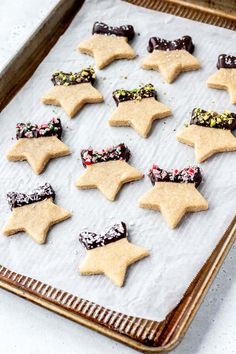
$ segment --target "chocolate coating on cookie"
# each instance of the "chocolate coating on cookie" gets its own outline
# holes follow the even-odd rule
[[[141,88],[136,88],[132,90],[116,89],[118,90],[113,91],[113,98],[115,101],[117,105],[122,102],[130,100],[140,100],[145,98],[154,97],[157,99],[157,93],[154,86],[151,84],[147,84],[144,86],[139,87]]]
[[[129,41],[133,39],[135,34],[134,29],[132,25],[125,25],[113,27],[114,26],[109,26],[106,24],[102,22],[98,22],[98,21],[94,23],[92,31],[92,34],[94,34],[111,35],[127,37]]]
[[[157,182],[165,182],[186,183],[195,183],[195,186],[198,187],[202,180],[202,176],[200,168],[198,166],[188,167],[181,170],[175,169],[174,169],[169,172],[165,170],[160,168],[155,164],[153,164],[152,168],[149,170],[148,175],[153,185]]]
[[[80,84],[85,83],[90,83],[93,85],[95,81],[96,77],[94,69],[90,66],[87,68],[85,68],[81,70],[77,73],[69,72],[71,73],[66,73],[62,71],[58,71],[54,73],[53,74],[51,80],[53,82],[54,86],[67,86]]]
[[[219,55],[217,65],[217,69],[225,68],[228,69],[236,68],[236,56],[224,54],[220,54],[222,55]]]
[[[92,164],[114,160],[123,160],[128,161],[130,157],[131,154],[129,149],[128,148],[125,144],[122,143],[116,146],[112,146],[105,149],[99,150],[101,151],[96,151],[91,148],[87,149],[83,149],[81,152],[81,157],[84,168],[85,167]]]
[[[191,119],[190,124],[201,125],[199,126],[214,128],[232,130],[236,129],[236,114],[234,113],[229,112],[225,110],[225,112],[221,114],[218,113],[213,111],[207,111],[200,108],[194,108],[192,112],[192,115]]]
[[[154,50],[172,51],[175,50],[185,50],[192,54],[194,50],[194,45],[190,36],[184,36],[182,37],[171,41],[157,37],[151,37],[149,40],[147,49],[150,54]]]
[[[51,198],[55,199],[55,192],[52,187],[49,183],[45,183],[44,185],[40,186],[32,191],[32,193],[28,194],[15,192],[11,192],[7,193],[7,200],[9,205],[11,209],[15,208],[20,207],[44,200],[45,199]]]
[[[35,124],[30,123],[32,122],[22,123],[17,123],[16,128],[16,139],[25,138],[36,138],[40,137],[57,136],[60,140],[62,133],[62,127],[61,122],[59,118],[52,118],[48,123],[44,123],[39,125]]]
[[[108,244],[119,240],[126,237],[126,225],[124,222],[120,222],[111,227],[107,232],[100,234],[98,234],[90,232],[81,232],[79,235],[79,240],[82,245],[88,250],[91,250],[98,247],[102,247]]]

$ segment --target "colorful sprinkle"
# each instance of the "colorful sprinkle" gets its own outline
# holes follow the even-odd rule
[[[24,123],[17,123],[16,128],[16,139],[25,138],[34,138],[50,136],[57,136],[60,140],[62,133],[62,127],[61,122],[59,118],[52,118],[48,123],[44,123],[40,125],[34,124],[30,122]]]
[[[128,161],[130,157],[130,151],[127,146],[126,147],[124,143],[122,143],[116,146],[112,146],[102,150],[98,151],[93,150],[93,148],[85,149],[84,148],[81,152],[81,156],[83,165],[85,167],[89,165],[101,162],[104,162],[112,160],[123,160]]]
[[[173,169],[169,172],[160,168],[155,164],[153,164],[152,168],[149,170],[148,175],[153,185],[157,182],[165,182],[186,183],[195,183],[196,187],[198,187],[202,180],[202,176],[200,168],[197,166],[188,167],[181,170],[175,169]]]
[[[79,240],[82,245],[88,250],[90,250],[98,247],[102,247],[112,242],[114,242],[126,237],[126,225],[123,221],[114,225],[107,231],[105,233],[99,234],[94,233],[90,232],[81,232],[79,235]]]
[[[11,192],[7,193],[7,200],[9,205],[11,209],[19,207],[41,201],[45,199],[51,198],[55,199],[55,192],[52,187],[49,183],[45,183],[44,185],[40,186],[32,191],[32,193],[28,194],[15,192]]]
[[[153,97],[157,99],[157,93],[153,84],[150,83],[143,86],[141,86],[132,90],[116,89],[118,90],[113,91],[113,98],[115,101],[117,105],[121,102],[131,100],[140,100],[144,98],[146,98]]]
[[[53,74],[51,80],[53,82],[54,86],[66,86],[75,85],[83,83],[90,83],[93,85],[95,81],[96,77],[94,69],[90,66],[87,68],[83,69],[77,73],[69,72],[71,73],[66,73],[62,71],[58,71],[54,73]]]
[[[236,114],[225,110],[224,113],[220,114],[216,112],[212,111],[207,111],[198,107],[193,109],[190,124],[193,124],[202,126],[206,127],[223,129],[232,130],[236,129]]]

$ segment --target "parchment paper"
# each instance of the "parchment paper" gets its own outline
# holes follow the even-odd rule
[[[0,228],[11,213],[5,198],[6,191],[19,191],[26,192],[47,181],[52,184],[56,192],[56,203],[74,212],[72,218],[53,227],[49,234],[47,245],[38,245],[23,233],[8,238],[0,236],[0,263],[17,272],[31,276],[95,302],[128,314],[160,320],[177,304],[191,281],[210,254],[231,220],[235,210],[235,187],[236,173],[234,153],[218,154],[203,164],[204,181],[198,189],[209,202],[209,211],[189,214],[177,229],[170,231],[158,212],[138,208],[138,198],[152,186],[148,178],[125,186],[116,202],[108,202],[98,190],[78,191],[74,184],[79,175],[84,172],[80,159],[80,150],[89,146],[100,148],[125,141],[133,155],[129,163],[146,173],[154,162],[167,169],[184,167],[194,163],[194,150],[176,141],[175,134],[190,117],[191,109],[196,106],[219,111],[236,109],[229,104],[229,98],[226,92],[206,88],[206,78],[216,70],[217,56],[222,53],[233,53],[236,36],[234,32],[134,6],[123,2],[107,0],[99,1],[88,0],[65,33],[39,67],[33,76],[3,112],[1,116],[1,139]],[[40,100],[43,93],[51,87],[50,76],[56,69],[76,71],[94,62],[93,58],[79,53],[75,49],[79,42],[90,35],[92,26],[97,19],[113,25],[132,24],[139,35],[132,43],[138,55],[134,61],[117,61],[102,71],[96,70],[98,78],[97,87],[105,96],[105,103],[86,106],[73,120],[69,120],[61,109],[41,104]],[[86,252],[78,242],[78,232],[85,229],[98,232],[120,220],[125,221],[128,225],[130,241],[150,249],[150,256],[130,267],[124,288],[117,288],[105,276],[80,276],[77,269]],[[65,127],[63,141],[69,145],[73,152],[71,156],[60,158],[50,162],[45,172],[36,177],[26,162],[8,162],[4,155],[14,141],[16,123],[20,121],[40,122],[49,120],[53,116],[60,116]],[[107,120],[115,107],[111,94],[112,90],[120,87],[131,89],[142,83],[152,82],[157,88],[160,101],[171,107],[174,116],[155,123],[149,139],[140,138],[132,128],[113,128],[108,126]],[[140,69],[140,61],[147,53],[146,48],[149,37],[155,35],[172,40],[186,34],[191,35],[196,45],[195,54],[203,64],[200,70],[183,74],[171,85],[165,84],[159,73]]]

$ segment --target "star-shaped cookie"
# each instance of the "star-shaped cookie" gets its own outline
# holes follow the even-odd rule
[[[86,257],[80,266],[79,269],[81,275],[103,274],[112,280],[115,285],[119,287],[123,286],[124,281],[128,266],[149,255],[149,252],[143,248],[130,243],[127,239],[126,226],[124,222],[121,222],[111,227],[109,230],[102,234],[98,234],[90,232],[80,232],[79,239],[82,245],[86,248],[87,252]]]
[[[60,140],[62,132],[62,128],[61,123],[59,118],[53,118],[50,122],[39,125],[28,123],[18,123],[16,127],[16,134],[17,142],[11,148],[7,153],[7,159],[11,161],[20,161],[27,160],[36,174],[39,174],[43,171],[50,159],[68,155],[70,151],[69,147]]]
[[[208,112],[199,108],[193,109],[192,118],[190,125],[183,127],[177,135],[177,140],[180,142],[194,147],[196,160],[199,162],[203,162],[204,161],[213,155],[220,152],[228,152],[236,150],[236,137],[232,134],[231,130],[236,129],[236,114],[228,112],[221,114],[215,112],[209,111]]]
[[[135,35],[133,27],[131,25],[116,27],[112,27],[100,22],[95,22],[93,27],[92,36],[86,40],[83,41],[79,44],[78,49],[81,53],[85,53],[94,57],[96,65],[100,70],[115,60],[120,59],[132,59],[136,56],[135,52],[132,48],[128,43]]]
[[[37,188],[30,194],[26,194],[14,192],[7,193],[8,202],[12,210],[12,212],[8,220],[3,229],[4,235],[9,236],[22,231],[26,232],[36,242],[40,244],[46,243],[45,242],[48,232],[51,226],[64,220],[71,216],[70,212],[54,204],[53,200],[55,196],[55,193],[50,184],[46,183],[46,184]]]
[[[168,83],[172,83],[181,72],[196,70],[200,68],[200,64],[197,58],[192,55],[194,48],[191,37],[185,36],[176,40],[170,41],[156,37],[152,37],[149,41],[148,50],[150,53],[147,57],[142,60],[141,67],[144,69],[151,69],[159,71],[164,78]]]
[[[133,127],[138,134],[142,137],[146,138],[151,130],[152,124],[154,120],[161,119],[171,115],[171,111],[168,107],[161,103],[157,99],[157,94],[155,89],[152,84],[147,84],[144,86],[130,91],[121,89],[115,90],[113,93],[113,97],[116,102],[118,106],[116,110],[112,114],[108,121],[110,126],[129,126]]]
[[[111,201],[114,201],[116,196],[121,188],[123,184],[141,179],[144,175],[142,173],[127,163],[130,156],[130,150],[123,144],[119,144],[119,145],[102,150],[97,152],[90,148],[87,150],[82,150],[81,154],[83,165],[87,168],[84,174],[80,176],[76,183],[76,186],[81,189],[90,189],[95,188],[99,189],[106,198]]]
[[[65,73],[61,71],[54,73],[51,79],[54,85],[42,98],[42,103],[49,105],[61,106],[70,118],[74,117],[81,109],[86,103],[98,103],[103,102],[103,96],[98,90],[93,87],[96,78],[93,68],[89,67],[90,68],[84,69],[77,73]]]
[[[194,167],[186,168],[180,171],[178,170],[174,170],[170,172],[165,171],[154,165],[149,172],[149,176],[154,186],[154,187],[143,195],[139,201],[139,207],[160,211],[170,228],[175,228],[179,223],[186,213],[200,211],[208,209],[208,203],[196,188],[200,183],[202,178],[201,173],[198,167]]]
[[[232,104],[236,104],[236,56],[227,55],[225,54],[221,54],[218,58],[217,68],[217,72],[212,75],[208,78],[207,83],[208,87],[218,89],[228,90],[230,97],[230,101]]]

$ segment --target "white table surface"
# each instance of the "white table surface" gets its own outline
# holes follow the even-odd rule
[[[8,292],[0,290],[0,353],[9,354],[66,354],[94,354],[104,353],[114,354],[121,353],[130,354],[136,352],[121,344],[115,342],[90,330],[39,307]],[[236,246],[233,246],[215,281],[183,341],[173,353],[178,354],[217,354],[225,353],[230,354],[236,352],[236,328],[235,324],[236,310]],[[4,68],[14,55],[57,3],[60,0],[0,0],[0,7],[1,20],[0,25],[0,71]]]
[[[0,71],[2,71],[12,58],[23,45],[26,41],[33,33],[60,0],[0,0]]]

